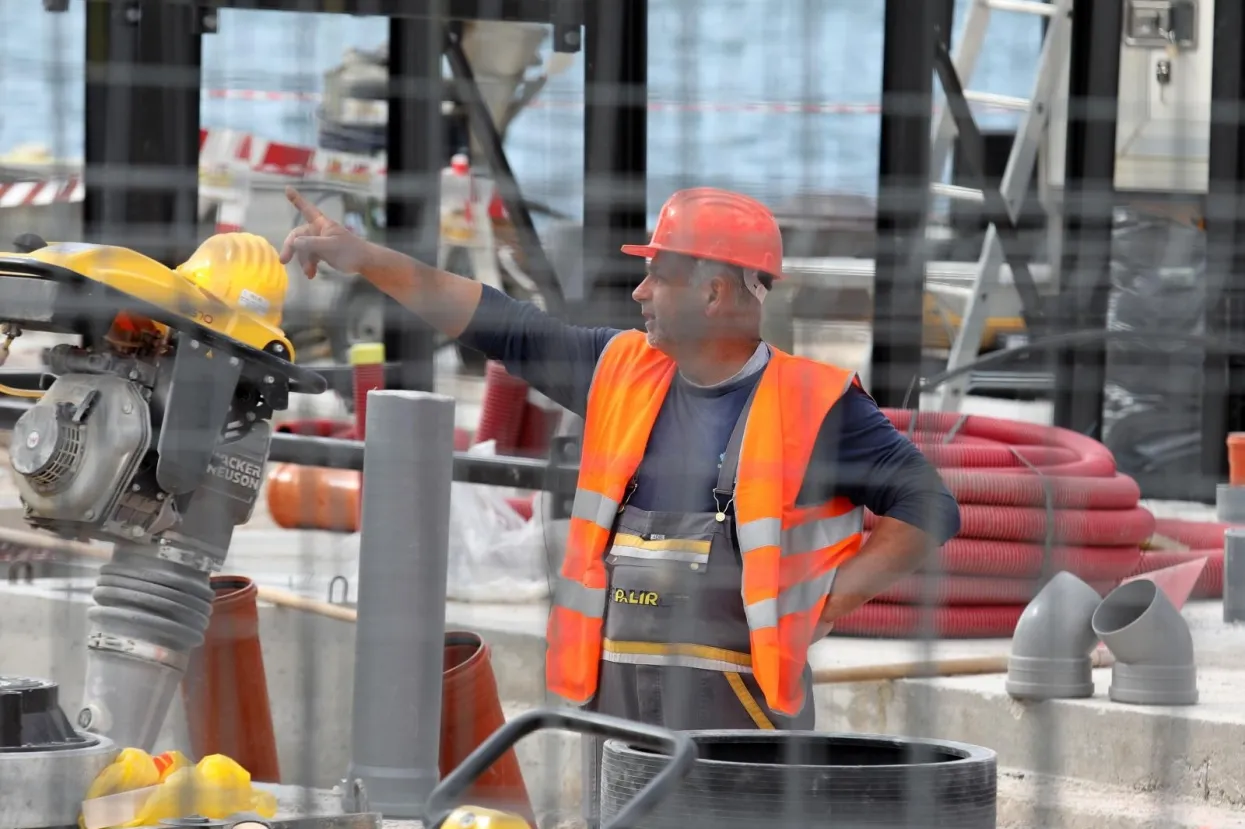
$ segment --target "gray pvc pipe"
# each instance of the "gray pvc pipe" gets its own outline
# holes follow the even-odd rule
[[[1216,517],[1219,522],[1232,524],[1245,523],[1245,487],[1222,483],[1216,486]]]
[[[1184,618],[1158,586],[1150,580],[1140,579],[1120,585],[1105,598],[1093,615],[1092,628],[1115,656],[1109,697],[1116,702],[1151,705],[1185,705],[1197,703],[1198,695],[1192,635]]]
[[[1015,698],[1028,699],[1081,698],[1093,696],[1094,688],[1090,654],[1099,640],[1091,625],[1091,618],[1102,600],[1099,594],[1085,582],[1071,573],[1062,571],[1055,575],[1029,603],[1016,626],[1008,662],[1007,692]]]
[[[1245,622],[1245,528],[1226,529],[1225,537],[1223,591],[1223,620],[1227,623]]]
[[[439,780],[439,750],[455,404],[451,397],[414,391],[375,391],[368,393],[364,461],[351,753],[347,782],[361,781],[371,809],[393,818],[419,818],[426,797]],[[354,786],[347,784],[344,800],[352,802]]]

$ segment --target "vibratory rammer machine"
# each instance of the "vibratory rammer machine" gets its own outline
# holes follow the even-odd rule
[[[256,235],[229,233],[210,237],[187,262],[173,269],[130,249],[100,245],[53,243],[23,236],[17,253],[0,255],[0,360],[23,330],[78,335],[81,345],[58,344],[44,354],[50,384],[14,424],[9,460],[28,524],[65,537],[113,542],[112,559],[102,567],[92,596],[84,699],[71,718],[59,705],[55,682],[17,677],[0,677],[0,823],[7,829],[74,826],[88,783],[125,747],[152,749],[192,652],[204,639],[214,597],[208,578],[223,566],[235,527],[249,520],[261,486],[272,434],[271,415],[288,407],[290,392],[319,393],[327,388],[323,376],[293,363],[293,349],[280,327],[288,275],[271,244]]]

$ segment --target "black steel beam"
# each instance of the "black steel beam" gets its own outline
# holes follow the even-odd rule
[[[1242,133],[1245,120],[1245,63],[1239,45],[1245,33],[1245,10],[1240,3],[1218,2],[1214,9],[1211,82],[1212,118],[1209,149],[1209,186],[1206,215],[1208,265],[1206,274],[1205,333],[1211,337],[1245,331],[1245,209],[1245,137]],[[1225,439],[1228,432],[1245,430],[1245,361],[1239,356],[1208,350],[1203,376],[1201,469],[1205,483],[1203,488],[1213,497],[1215,483],[1226,480],[1228,472]]]
[[[169,4],[162,0],[119,0],[86,4],[86,55],[84,200],[83,215],[85,239],[135,249],[172,266],[186,259],[198,244],[198,180],[202,15],[194,5]]]
[[[580,322],[625,328],[639,327],[643,318],[630,294],[644,277],[644,263],[619,253],[620,245],[647,239],[647,188],[648,0],[608,0],[589,4],[585,11],[584,61],[585,67],[583,237],[587,305],[576,316]]]
[[[466,108],[472,132],[479,143],[497,192],[512,221],[523,256],[525,270],[535,283],[545,301],[545,307],[552,313],[560,315],[564,312],[563,294],[559,280],[544,250],[527,204],[524,199],[506,155],[501,135],[475,78],[474,72],[462,45],[461,23],[453,22],[447,28],[445,55],[455,81],[457,95]]]
[[[445,35],[445,20],[431,17],[393,17],[389,22],[389,97],[387,147],[386,244],[423,262],[436,263],[440,231],[440,173],[446,162],[442,109],[443,93],[442,55]],[[401,365],[398,389],[433,391],[435,339],[434,329],[392,300],[386,297],[383,336],[387,361]],[[445,7],[445,0],[428,0],[420,5],[426,8]]]
[[[1118,2],[1079,3],[1073,11],[1063,210],[1063,260],[1061,264],[1059,307],[1052,321],[1064,332],[1102,329],[1106,324],[1112,234],[1120,51],[1123,4]],[[1105,379],[1106,349],[1102,340],[1095,340],[1055,352],[1054,424],[1096,437],[1100,437]]]
[[[551,461],[514,457],[486,457],[454,452],[453,478],[456,482],[546,491],[565,495],[574,492],[578,474],[578,464],[568,457]],[[268,460],[272,463],[285,463],[355,470],[363,470],[365,442],[280,433],[273,436]],[[31,402],[11,397],[0,397],[0,430],[10,431],[20,416],[30,408]]]
[[[483,457],[455,451],[453,477],[456,482],[556,492],[574,492],[578,471],[576,464],[553,464],[543,460],[509,457]],[[273,437],[269,457],[269,462],[359,470],[364,466],[364,443],[360,441],[277,433]]]
[[[887,0],[885,8],[881,130],[878,173],[877,239],[871,367],[871,393],[881,406],[901,407],[917,383],[921,367],[925,264],[924,236],[929,206],[931,127],[935,35],[941,10],[925,0]],[[916,406],[918,397],[912,394],[911,405]]]
[[[442,3],[437,0],[164,0],[170,4],[196,4],[206,7],[383,16],[393,18],[417,19],[421,18],[549,23],[560,17],[563,21],[574,20],[576,24],[582,22],[582,5],[585,0],[446,0]],[[117,0],[92,0],[92,2],[117,2]]]

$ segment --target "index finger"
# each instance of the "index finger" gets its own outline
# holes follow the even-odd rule
[[[286,187],[286,194],[287,198],[299,211],[307,222],[313,223],[323,218],[323,215],[317,207],[311,203],[296,190],[292,187]]]

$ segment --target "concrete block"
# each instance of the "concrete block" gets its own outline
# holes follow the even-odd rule
[[[1245,826],[1245,817],[1239,808],[1208,805],[1200,800],[1174,799],[1134,789],[1096,785],[1080,781],[1000,768],[998,780],[999,795],[997,823],[998,829],[1154,829],[1237,829]]]
[[[1005,675],[820,685],[815,692],[819,729],[939,737],[985,745],[1000,752],[1000,826],[1155,827],[1161,825],[1231,827],[1218,818],[1245,810],[1245,659],[1245,630],[1221,624],[1217,603],[1196,603],[1184,609],[1199,650],[1201,704],[1178,708],[1126,706],[1106,699],[1110,670],[1095,671],[1096,690],[1093,699],[1022,703],[1004,693]],[[261,633],[284,784],[332,788],[344,774],[349,753],[354,625],[261,604]],[[61,682],[66,710],[72,712],[82,691],[90,580],[53,584],[0,584],[0,672],[49,676]],[[508,715],[547,703],[543,683],[545,609],[536,605],[486,606],[451,603],[447,609],[448,626],[478,631],[490,645],[501,698]],[[535,806],[542,815],[574,821],[580,797],[579,737],[554,731],[526,738],[516,749]],[[848,666],[1006,652],[1006,641],[938,642],[925,654],[912,642],[830,639],[813,649],[814,667]],[[179,700],[162,734],[160,747],[187,747]],[[1164,824],[1154,804],[1174,803],[1188,815]],[[1037,802],[1059,819],[1035,824],[1030,818]],[[1034,781],[1058,782],[1052,801]],[[1112,805],[1133,798],[1137,808]]]
[[[1137,791],[1150,791],[1227,806],[1245,805],[1245,711],[1238,701],[1245,673],[1206,671],[1202,676],[1203,704],[1185,708],[1138,707],[1114,703],[1106,699],[1110,670],[1095,671],[1096,697],[1088,700],[1059,700],[1031,703],[1013,700],[1004,690],[1004,676],[991,676],[829,686],[817,688],[818,728],[938,737],[988,746],[998,752],[1000,765]]]

